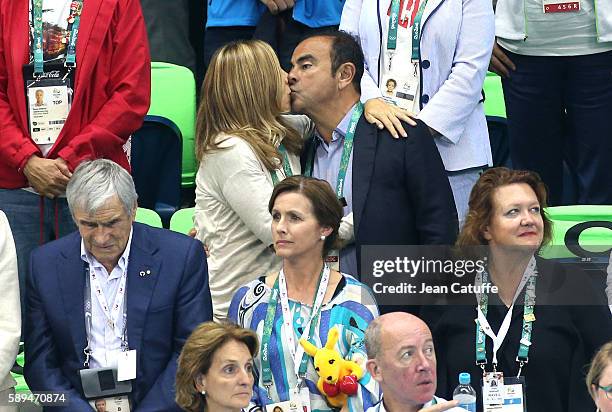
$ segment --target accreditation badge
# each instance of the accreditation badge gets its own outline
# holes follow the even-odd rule
[[[47,144],[54,144],[62,129],[68,116],[71,107],[73,91],[71,85],[70,70],[58,64],[45,65],[45,72],[40,77],[35,77],[32,72],[32,65],[24,66],[24,77],[30,135],[37,145]]]
[[[484,412],[526,412],[525,397],[525,380],[523,376],[519,377],[508,377],[504,378],[502,372],[491,372],[485,374],[483,378],[482,392],[483,402],[483,408]]]
[[[519,377],[505,377],[504,382],[505,393],[504,396],[504,412],[526,412],[525,395],[525,376]]]
[[[90,400],[88,401],[90,405],[95,411],[116,412],[130,412],[130,406],[129,401],[127,396],[123,395],[124,396],[117,396],[105,398],[101,398],[94,400]]]
[[[418,89],[419,84],[418,77],[414,75],[413,68],[411,64],[409,69],[404,69],[402,73],[392,72],[384,75],[380,84],[380,88],[383,98],[386,102],[407,110],[417,113],[418,109],[415,103],[417,99]]]
[[[311,412],[308,392],[308,388],[305,386],[299,389],[295,388],[291,391],[290,401],[279,402],[267,405],[266,406],[266,412]],[[304,403],[304,396],[306,396],[306,403]]]
[[[546,14],[550,13],[571,12],[576,12],[580,11],[580,0],[543,0],[543,12]]]
[[[484,412],[497,412],[502,411],[504,390],[503,385],[503,372],[489,372],[484,374],[482,391]]]

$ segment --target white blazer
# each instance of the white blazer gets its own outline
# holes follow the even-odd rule
[[[20,300],[16,250],[10,227],[5,214],[0,210],[0,285],[2,285],[2,291],[0,295],[0,392],[17,385],[15,381],[10,374],[10,370],[15,361],[18,351],[21,329],[21,323]]]
[[[447,171],[454,171],[492,164],[492,159],[481,91],[490,59],[494,41],[494,17],[491,0],[428,0],[423,14],[421,43],[421,111],[417,117],[443,136],[434,138]],[[382,96],[378,87],[379,79],[379,61],[382,45],[381,36],[387,32],[388,20],[387,12],[392,0],[346,0],[341,19],[340,29],[356,37],[362,46],[365,58],[365,72],[361,82],[363,101]],[[431,65],[425,70],[422,63],[427,59]]]

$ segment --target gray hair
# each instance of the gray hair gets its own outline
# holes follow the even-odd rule
[[[381,347],[381,335],[382,323],[379,318],[375,318],[372,322],[370,322],[365,332],[365,341],[366,351],[368,359],[372,359],[376,358],[380,351]]]
[[[137,196],[133,180],[129,173],[122,167],[110,160],[103,159],[83,162],[75,170],[66,188],[66,196],[71,213],[74,218],[74,210],[78,209],[88,214],[93,214],[109,199],[116,195],[122,204],[127,214],[131,215],[135,210],[137,203]]]

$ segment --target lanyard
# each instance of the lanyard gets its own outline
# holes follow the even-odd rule
[[[33,0],[33,23],[34,29],[33,40],[34,44],[33,48],[34,62],[34,75],[39,76],[43,74],[43,41],[42,6],[43,0]],[[80,17],[83,5],[83,0],[73,0],[70,6],[71,13],[68,19],[68,27],[69,37],[65,62],[65,67],[76,67],[76,45],[80,23]]]
[[[497,353],[507,334],[510,326],[514,304],[524,287],[526,286],[523,315],[521,338],[517,357],[516,359],[519,364],[519,371],[517,376],[520,376],[522,368],[528,361],[529,348],[531,344],[531,336],[533,325],[535,321],[534,309],[535,301],[535,291],[537,276],[536,259],[532,257],[524,273],[511,305],[496,336],[486,319],[488,308],[488,294],[483,294],[481,298],[480,303],[477,307],[478,317],[476,321],[476,364],[480,366],[484,373],[487,360],[485,341],[487,335],[493,340],[493,367],[496,371],[497,359]],[[487,271],[483,271],[480,275],[482,284],[489,283]]]
[[[90,273],[89,265],[85,264],[85,283],[84,302],[86,323],[85,321],[87,345],[84,351],[86,358],[84,366],[89,368],[89,359],[91,354],[92,324],[92,314],[91,287],[93,283],[96,297],[102,308],[109,326],[114,330],[120,316],[119,309],[122,300],[123,306],[123,326],[121,335],[122,345],[122,350],[126,352],[129,348],[127,340],[127,314],[126,291],[126,274],[122,275],[117,293],[111,308],[107,304],[106,298],[100,287],[96,275]]]
[[[283,170],[286,178],[287,177],[293,176],[293,172],[290,164],[287,151],[283,144],[281,143],[278,148],[281,153],[282,157],[283,165]],[[274,187],[280,180],[278,176],[278,170],[274,170],[271,172],[271,176]]]
[[[397,44],[397,35],[399,23],[400,7],[400,0],[392,0],[391,9],[389,20],[388,36],[387,41],[387,50],[390,55],[394,54]],[[413,63],[418,63],[420,60],[420,40],[422,23],[421,25],[422,18],[427,1],[428,0],[423,0],[414,19],[412,30],[412,52],[411,59]]]
[[[351,116],[351,119],[345,136],[338,175],[336,185],[336,195],[342,202],[345,207],[347,202],[344,198],[343,194],[345,179],[352,151],[354,141],[354,137],[357,124],[363,112],[364,108],[363,103],[358,102]],[[317,144],[313,144],[306,163],[306,167],[305,176],[312,176],[315,155],[317,148]]]
[[[262,365],[262,377],[264,386],[271,400],[270,389],[273,384],[273,379],[269,357],[269,347],[277,304],[280,296],[280,299],[283,321],[281,328],[281,337],[283,337],[283,330],[287,333],[281,341],[286,341],[291,356],[294,362],[294,371],[298,371],[298,388],[306,375],[308,359],[303,348],[295,339],[293,330],[293,321],[288,301],[288,295],[284,273],[282,268],[273,286],[271,297],[267,307],[266,317],[264,322],[261,353]],[[320,311],[330,278],[330,270],[328,266],[324,265],[319,276],[317,291],[314,298],[311,315],[309,320],[304,326],[303,332],[301,338],[305,339],[309,341],[312,337],[319,319]],[[304,336],[307,330],[308,335]]]

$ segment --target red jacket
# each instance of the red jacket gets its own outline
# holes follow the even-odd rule
[[[46,158],[63,158],[73,171],[80,162],[88,159],[103,158],[111,159],[129,170],[129,165],[122,146],[131,134],[140,127],[150,104],[150,60],[145,26],[139,0],[86,0],[84,4],[76,50],[77,64],[75,82],[75,92],[70,113],[58,138]],[[43,156],[30,136],[27,120],[25,89],[21,67],[29,62],[29,20],[28,16],[29,0],[0,0],[0,188],[11,189],[29,186],[22,170],[28,159],[35,154]]]

